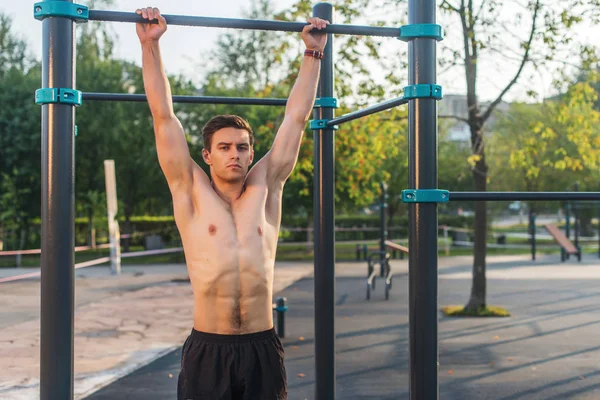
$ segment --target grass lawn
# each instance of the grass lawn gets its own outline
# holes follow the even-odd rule
[[[489,305],[484,308],[479,309],[474,311],[466,311],[463,306],[450,306],[442,307],[442,311],[446,316],[453,317],[507,317],[511,315],[507,310],[502,307],[496,306],[491,306]]]
[[[281,244],[277,252],[277,261],[311,261],[314,257],[313,251],[304,244]],[[156,255],[140,257],[122,258],[122,265],[185,263],[183,252],[160,255]],[[357,261],[357,243],[349,243],[337,242],[335,250],[337,261]],[[109,249],[99,249],[79,252],[75,253],[75,263],[78,263],[109,256]],[[529,246],[520,249],[506,248],[488,248],[487,254],[491,256],[496,255],[527,255],[531,253]],[[38,267],[40,263],[40,255],[23,255],[21,267]],[[560,249],[557,244],[546,248],[537,247],[536,254],[540,256],[545,255],[560,255]],[[472,255],[472,247],[450,247],[449,256],[465,256]],[[364,262],[362,244],[368,244],[368,254],[378,250],[378,240],[360,242],[360,262]],[[17,264],[14,256],[0,257],[0,267],[13,267]],[[598,244],[582,245],[583,254],[596,254],[598,250]],[[446,256],[446,241],[441,237],[438,242],[438,255],[442,257]],[[509,239],[506,244],[515,244],[528,245],[527,239]],[[130,252],[144,251],[142,246],[130,246]],[[554,244],[550,241],[537,240],[537,245]],[[397,241],[405,246],[406,241]],[[399,258],[398,252],[395,258]]]

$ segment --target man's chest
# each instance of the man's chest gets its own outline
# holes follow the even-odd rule
[[[266,192],[255,191],[250,193],[245,193],[239,200],[232,204],[228,204],[215,194],[205,197],[192,220],[184,222],[188,228],[185,235],[208,245],[216,246],[233,250],[243,249],[249,246],[256,246],[263,242],[276,242],[278,227],[268,222],[267,213],[268,196]]]

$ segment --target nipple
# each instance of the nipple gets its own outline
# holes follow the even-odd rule
[[[211,224],[208,229],[210,235],[213,236],[216,234],[217,229],[215,225]]]
[[[258,229],[258,233],[260,237],[261,236],[263,235],[263,231],[261,227],[259,225]]]

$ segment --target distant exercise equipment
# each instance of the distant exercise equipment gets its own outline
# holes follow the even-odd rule
[[[581,253],[580,249],[575,246],[567,237],[556,225],[552,224],[545,224],[544,227],[547,231],[561,247],[561,261],[566,261],[568,255],[573,255],[577,256],[579,262],[581,259]]]

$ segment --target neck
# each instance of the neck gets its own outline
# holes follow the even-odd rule
[[[241,196],[244,190],[244,181],[234,182],[233,183],[221,181],[217,179],[213,179],[212,184],[213,190],[225,201],[230,205]]]

